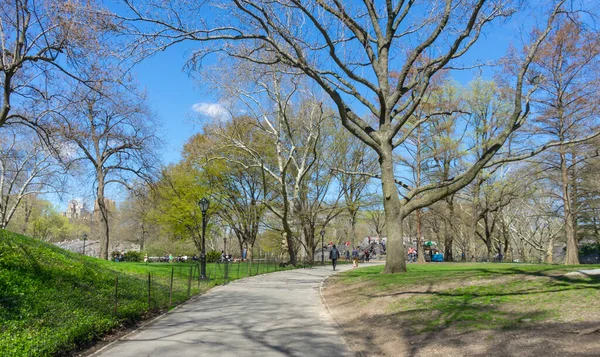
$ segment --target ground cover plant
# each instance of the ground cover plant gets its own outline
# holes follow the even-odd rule
[[[354,270],[330,278],[324,295],[335,315],[347,329],[347,337],[358,342],[362,349],[378,355],[392,355],[401,351],[409,355],[426,355],[432,353],[474,355],[483,351],[490,355],[516,354],[523,346],[521,342],[528,341],[528,351],[545,352],[544,348],[565,353],[578,353],[564,349],[573,347],[591,349],[600,347],[598,319],[600,315],[600,281],[597,277],[571,273],[576,270],[598,268],[598,266],[564,266],[533,264],[443,264],[409,265],[408,275],[384,275],[380,266]],[[589,338],[597,342],[574,344],[574,335],[581,339]],[[536,344],[535,339],[544,337],[547,342]]]
[[[79,255],[27,237],[0,230],[0,356],[47,356],[64,354],[100,338],[112,330],[173,306],[216,285],[225,283],[225,265],[216,263],[207,264],[207,274],[211,278],[208,282],[198,280],[198,264],[174,263],[116,263]],[[228,265],[228,281],[244,277],[284,269],[275,264],[262,262],[253,264],[237,263]],[[171,295],[171,275],[173,275],[173,287]]]

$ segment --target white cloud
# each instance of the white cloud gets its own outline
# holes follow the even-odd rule
[[[197,103],[192,105],[191,109],[195,112],[213,119],[222,120],[226,120],[230,118],[230,114],[224,106],[218,103],[208,103],[203,102]]]

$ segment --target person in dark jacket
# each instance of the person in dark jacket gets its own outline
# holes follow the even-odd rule
[[[334,272],[337,264],[337,259],[339,259],[340,255],[339,251],[337,249],[335,243],[330,251],[329,256],[329,257],[332,261],[333,268]]]

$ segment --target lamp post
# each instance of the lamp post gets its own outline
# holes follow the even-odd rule
[[[206,259],[205,240],[206,218],[206,213],[209,207],[210,202],[207,198],[203,198],[199,201],[199,205],[202,213],[202,234],[201,245],[202,243],[201,250],[201,274],[200,279],[207,280],[206,273]]]
[[[224,237],[224,253],[226,257],[227,255],[227,237]]]
[[[81,254],[85,255],[85,251],[86,243],[87,235],[85,232],[82,236],[83,240],[83,253]]]
[[[321,261],[322,259],[322,264],[324,267],[324,238],[325,232],[326,231],[322,230],[320,232],[322,243],[321,252],[322,250],[322,254]]]

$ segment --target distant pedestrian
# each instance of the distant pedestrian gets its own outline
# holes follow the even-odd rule
[[[245,261],[246,259],[247,253],[247,249],[245,248],[243,248],[242,253],[242,261]]]
[[[340,255],[339,251],[337,249],[335,243],[332,247],[332,248],[329,253],[329,257],[332,261],[333,270],[335,271],[335,270],[337,263],[337,259],[339,259]]]
[[[350,252],[351,251],[347,250],[345,252],[345,257],[346,261],[349,261],[350,259]]]
[[[358,250],[355,246],[352,252],[353,266],[354,267],[358,267],[358,264],[359,254]]]
[[[170,254],[168,256],[169,263],[172,263],[173,261],[173,256],[174,255]]]
[[[149,255],[145,254],[144,259],[144,263],[147,263],[148,261],[148,256]]]

